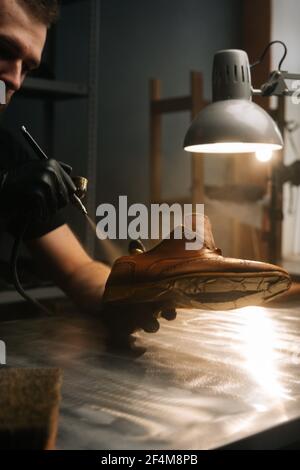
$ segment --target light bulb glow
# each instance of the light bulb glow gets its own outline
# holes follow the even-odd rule
[[[276,144],[253,143],[239,142],[222,142],[218,143],[214,143],[193,145],[187,146],[183,149],[188,152],[203,153],[227,154],[238,153],[259,153],[260,155],[264,154],[264,155],[268,152],[272,154],[272,151],[276,150],[280,150],[283,146]]]
[[[264,149],[263,149],[256,151],[256,157],[258,161],[263,162],[267,162],[271,160],[272,156],[272,149],[268,148]]]

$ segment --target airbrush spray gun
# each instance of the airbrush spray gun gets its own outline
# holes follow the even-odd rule
[[[78,176],[74,176],[76,177],[71,177],[77,189],[75,193],[71,197],[71,201],[74,205],[76,207],[87,217],[87,209],[83,204],[81,200],[86,195],[87,189],[88,180],[86,178]],[[21,127],[22,134],[36,154],[41,160],[48,160],[47,156],[38,144],[27,130],[25,126]]]

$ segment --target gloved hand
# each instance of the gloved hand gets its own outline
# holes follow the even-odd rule
[[[71,196],[76,192],[76,187],[73,182],[68,173],[71,169],[67,165],[61,164],[53,159],[42,161],[32,160],[20,166],[6,172],[0,172],[0,215],[7,220],[13,220],[28,214],[36,219],[44,220],[69,203]]]
[[[132,345],[131,340],[133,333],[139,330],[143,330],[148,333],[156,333],[159,329],[160,325],[158,319],[163,318],[169,321],[176,319],[176,305],[170,301],[154,301],[152,302],[142,302],[128,303],[122,302],[118,303],[112,302],[104,302],[102,306],[101,315],[102,322],[105,328],[108,336],[108,340],[111,344],[120,345],[123,343]],[[146,250],[141,240],[131,240],[128,247],[130,255],[139,255],[145,252]]]
[[[169,321],[176,319],[176,311],[174,305],[157,302],[152,303],[120,304],[119,305],[111,304],[104,304],[101,314],[102,321],[111,334],[117,336],[127,336],[139,330],[143,330],[148,333],[154,333],[158,331],[160,326],[158,319],[163,318]]]

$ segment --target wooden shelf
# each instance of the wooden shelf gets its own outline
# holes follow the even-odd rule
[[[37,78],[27,78],[24,83],[19,93],[19,97],[20,96],[39,98],[43,99],[47,98],[57,100],[61,100],[79,98],[86,98],[88,95],[88,87],[84,84],[74,83],[54,80],[50,80]]]

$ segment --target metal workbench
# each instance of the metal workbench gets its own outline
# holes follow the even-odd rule
[[[142,356],[107,350],[99,323],[69,314],[52,317],[0,322],[0,338],[7,343],[7,366],[60,366],[64,371],[58,441],[58,449],[209,449],[228,445],[234,447],[274,448],[288,446],[300,440],[300,328],[300,301],[284,309],[246,308],[230,312],[189,311],[181,310],[174,322],[161,321],[161,331],[152,335],[144,333],[138,334],[138,343],[145,345],[147,350]]]

